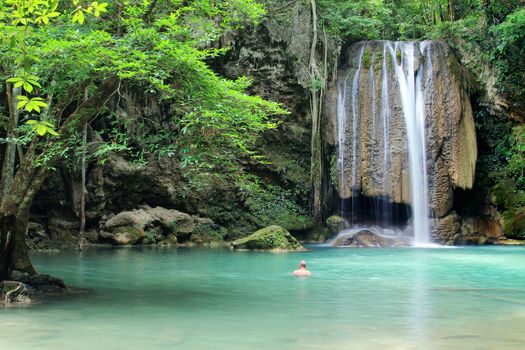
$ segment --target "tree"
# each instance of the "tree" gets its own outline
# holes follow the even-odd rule
[[[220,54],[224,51],[210,48],[210,44],[224,32],[258,20],[264,15],[264,9],[253,0],[199,1],[162,0],[152,1],[125,0],[109,4],[74,0],[70,2],[54,0],[6,0],[0,6],[0,30],[2,34],[3,76],[7,83],[6,94],[10,104],[16,99],[20,122],[11,117],[12,125],[7,131],[14,131],[5,140],[6,144],[16,145],[20,151],[10,190],[2,199],[0,207],[0,280],[8,277],[13,270],[35,273],[27,254],[25,239],[29,211],[34,196],[58,160],[65,156],[88,122],[97,116],[107,114],[109,110],[107,102],[118,98],[123,87],[140,89],[170,107],[175,128],[171,130],[162,147],[190,141],[194,148],[211,140],[235,148],[248,155],[258,133],[276,125],[268,117],[286,112],[278,105],[244,93],[250,82],[243,77],[233,82],[217,76],[205,63],[206,59]],[[16,87],[21,89],[20,95],[14,98]]]

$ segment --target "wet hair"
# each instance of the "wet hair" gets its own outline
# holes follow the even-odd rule
[[[299,266],[307,268],[306,267],[306,262],[307,261],[303,260],[301,262],[300,260]]]

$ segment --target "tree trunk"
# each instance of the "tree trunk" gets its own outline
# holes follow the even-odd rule
[[[14,244],[15,240],[13,239],[16,232],[16,218],[14,214],[0,216],[0,281],[8,278],[12,269],[12,263],[11,265]]]
[[[48,174],[50,168],[58,159],[61,153],[56,147],[54,140],[50,141],[42,152],[37,155],[36,151],[39,143],[38,138],[34,138],[30,144],[22,160],[14,177],[12,188],[7,197],[3,198],[0,208],[0,279],[6,279],[14,269],[34,274],[35,271],[30,261],[26,244],[26,235],[28,218],[33,198],[40,188]],[[60,129],[60,140],[67,141],[72,134],[82,129],[116,91],[118,80],[111,78],[104,82],[93,96],[80,104],[77,108],[66,120]],[[54,151],[50,154],[45,151],[54,146]],[[42,161],[43,157],[47,157],[47,162]],[[67,147],[66,141],[63,147]],[[36,166],[39,162],[44,163]]]
[[[13,249],[13,253],[11,257],[11,263],[12,269],[28,273],[31,275],[35,274],[36,272],[29,258],[28,252],[29,250],[26,242],[30,208],[29,206],[25,206],[25,208],[22,208],[18,213],[16,217],[16,229],[15,240]]]
[[[321,117],[320,104],[320,95],[323,93],[318,91],[318,81],[319,77],[316,56],[318,35],[317,32],[317,17],[316,4],[315,0],[310,0],[311,5],[312,17],[313,35],[310,54],[311,96],[311,117],[312,121],[311,144],[311,169],[310,178],[312,193],[312,215],[317,218],[320,218],[321,210],[321,187],[322,165],[321,137],[320,132]]]
[[[450,21],[455,21],[455,7],[454,2],[453,0],[449,0],[449,13]]]
[[[9,113],[9,120],[6,135],[7,142],[6,145],[4,158],[0,180],[1,195],[2,201],[7,197],[12,188],[15,169],[16,155],[16,145],[12,140],[17,136],[15,131],[18,124],[19,114],[16,107],[17,103],[16,101],[20,91],[20,89],[13,89],[10,83],[6,83],[6,87],[7,101]]]
[[[85,207],[86,185],[86,158],[87,136],[87,124],[85,124],[83,129],[82,136],[82,151],[80,169],[81,173],[80,188],[80,204],[79,208],[80,224],[80,228],[78,241],[77,248],[82,251],[83,247],[83,237],[85,230],[86,219],[85,212]]]

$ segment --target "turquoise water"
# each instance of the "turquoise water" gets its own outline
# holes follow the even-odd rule
[[[309,252],[291,253],[235,252],[219,249],[91,249],[81,253],[37,254],[32,257],[39,271],[61,277],[71,286],[90,290],[24,307],[0,309],[0,349],[525,349],[525,249],[509,247],[431,249],[400,248],[394,249],[352,249],[314,248]],[[310,278],[296,278],[290,275],[300,259],[306,259],[314,275]]]

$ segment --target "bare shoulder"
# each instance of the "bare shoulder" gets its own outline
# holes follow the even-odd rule
[[[294,276],[302,277],[311,276],[311,272],[306,270],[295,270],[293,273]]]

